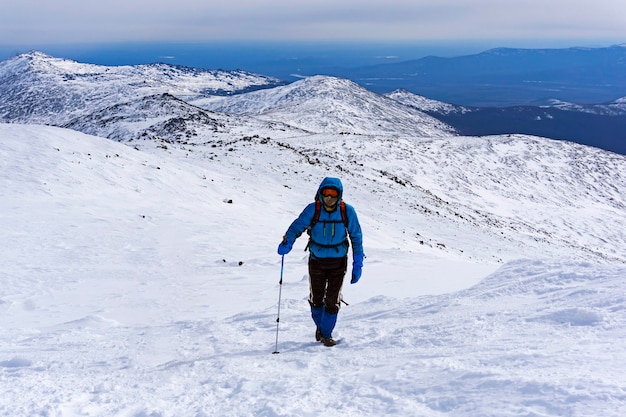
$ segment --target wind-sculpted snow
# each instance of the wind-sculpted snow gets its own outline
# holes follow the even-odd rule
[[[207,70],[162,64],[155,64],[131,66],[104,66],[80,63],[74,61],[52,57],[39,52],[31,52],[0,62],[0,120],[15,122],[38,123],[61,125],[75,117],[88,115],[93,111],[145,96],[166,93],[182,98],[189,99],[222,94],[229,94],[282,84],[279,80],[270,77],[239,71],[225,71]]]
[[[10,416],[299,416],[324,414],[330,416],[595,416],[620,417],[626,413],[624,370],[626,323],[624,244],[624,160],[612,154],[570,144],[529,137],[457,138],[426,140],[320,135],[279,139],[251,138],[212,148],[213,159],[190,153],[182,143],[167,149],[131,146],[61,128],[0,123],[0,281],[0,414]],[[308,304],[307,258],[302,237],[285,258],[279,328],[277,314],[281,260],[274,250],[288,225],[310,199],[321,177],[333,174],[343,178],[346,199],[356,207],[364,230],[366,257],[361,282],[343,287],[345,302],[334,335],[340,344],[329,349],[316,342]],[[581,240],[596,245],[594,253],[580,247]],[[602,241],[597,239],[609,226],[616,230]],[[454,164],[469,164],[465,171]]]
[[[454,129],[442,122],[422,112],[381,95],[369,91],[348,80],[324,76],[314,76],[283,86],[263,91],[257,91],[225,98],[207,103],[201,106],[217,111],[234,114],[258,116],[268,120],[276,120],[315,133],[337,133],[395,135],[409,135],[415,137],[439,137],[453,135]]]

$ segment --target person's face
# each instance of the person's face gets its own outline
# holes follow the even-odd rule
[[[337,203],[339,195],[339,193],[336,189],[330,188],[326,188],[322,190],[322,196],[324,204],[327,207],[334,207]]]

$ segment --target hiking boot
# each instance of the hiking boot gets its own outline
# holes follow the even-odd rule
[[[338,343],[332,337],[326,338],[322,337],[320,341],[325,345],[323,346],[330,347],[334,346]]]
[[[315,335],[316,341],[321,342],[323,338],[322,335],[321,330],[318,328],[317,327]]]

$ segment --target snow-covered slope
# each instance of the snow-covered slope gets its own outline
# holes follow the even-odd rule
[[[626,412],[623,377],[626,329],[624,205],[626,161],[622,157],[572,144],[529,137],[455,138],[424,140],[325,135],[281,139],[251,138],[213,149],[215,158],[201,157],[179,146],[140,149],[61,128],[0,124],[0,393],[1,416],[211,416],[215,415],[294,416],[310,415],[347,416],[376,415],[407,416],[622,416]],[[343,178],[346,199],[356,207],[364,230],[367,257],[361,282],[344,286],[344,305],[335,333],[340,345],[329,349],[315,342],[307,303],[308,287],[304,236],[285,259],[282,288],[278,286],[282,263],[275,251],[283,231],[311,198],[320,179],[327,174]],[[276,322],[279,289],[282,295],[280,321]]]
[[[288,140],[292,147],[300,150],[309,160],[349,178],[364,202],[375,207],[375,218],[391,222],[406,215],[412,217],[403,228],[403,246],[423,244],[472,257],[499,259],[546,255],[582,259],[601,259],[626,261],[625,219],[626,157],[572,143],[520,135],[477,138],[458,137],[424,140],[378,137],[364,139],[357,136],[338,137],[318,135],[302,141],[297,138]],[[493,235],[502,245],[493,245]],[[378,228],[374,219],[371,226]]]
[[[261,91],[257,91],[206,102],[195,103],[211,110],[235,114],[258,116],[268,120],[280,121],[314,133],[340,133],[380,135],[408,135],[416,137],[439,137],[453,135],[453,128],[424,113],[381,95],[369,91],[349,80],[326,76],[313,76],[287,85]]]
[[[626,413],[623,377],[626,329],[626,157],[577,144],[523,135],[479,137],[450,137],[450,129],[418,110],[440,106],[399,91],[389,97],[373,94],[345,80],[315,76],[290,85],[218,100],[208,76],[166,66],[115,68],[88,66],[34,54],[8,61],[2,68],[2,88],[4,115],[13,123],[0,126],[0,416],[296,416],[324,414],[330,416],[586,416],[621,417]],[[306,238],[299,239],[282,266],[275,247],[290,223],[312,199],[316,187],[325,175],[343,179],[346,201],[355,206],[364,231],[366,258],[361,282],[343,287],[345,301],[335,333],[340,345],[330,349],[315,342],[308,301]],[[22,120],[62,124],[69,128],[14,124]],[[232,75],[247,86],[257,86],[242,74]]]
[[[499,262],[510,259],[545,256],[600,262],[626,262],[625,210],[626,206],[626,157],[571,143],[524,136],[473,138],[462,137],[427,139],[359,136],[355,135],[317,135],[272,137],[261,134],[252,136],[231,135],[231,139],[160,141],[149,138],[130,141],[132,146],[145,152],[165,152],[195,165],[220,170],[232,170],[232,175],[251,184],[277,182],[290,189],[301,188],[303,183],[316,184],[325,175],[340,176],[353,187],[351,197],[365,207],[360,213],[364,224],[370,229],[371,247],[399,247],[489,262]],[[398,225],[397,233],[390,233],[380,222]],[[290,213],[297,215],[297,204]]]
[[[86,116],[76,118],[64,125],[64,127],[86,133],[119,141],[134,142],[135,146],[146,146],[155,145],[166,147],[172,144],[177,144],[192,149],[198,145],[213,145],[217,143],[228,143],[246,136],[271,135],[275,137],[302,135],[303,131],[278,122],[264,121],[253,118],[212,112],[192,105],[169,94],[164,94],[143,97],[100,109]]]
[[[0,121],[38,123],[61,125],[78,116],[82,116],[101,108],[149,95],[168,93],[180,98],[190,99],[217,94],[230,94],[282,84],[279,80],[270,77],[239,71],[224,71],[206,70],[163,64],[155,64],[131,66],[104,66],[80,63],[70,60],[52,57],[35,51],[20,55],[0,63]]]

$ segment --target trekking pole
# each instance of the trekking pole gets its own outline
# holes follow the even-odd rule
[[[282,291],[283,273],[284,269],[284,255],[282,255],[280,276],[279,287],[278,311],[276,322],[276,339],[275,350],[272,354],[278,354],[279,352],[277,348],[278,348],[278,332],[279,330],[280,312],[281,299]]]

